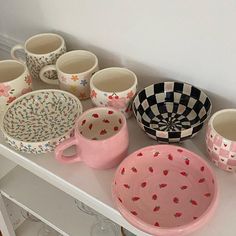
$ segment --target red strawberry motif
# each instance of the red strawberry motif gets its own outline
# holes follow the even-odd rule
[[[162,188],[166,187],[168,185],[166,184],[162,183],[164,184],[160,184],[159,187]]]
[[[131,211],[132,214],[136,216],[138,215],[136,211]]]
[[[154,226],[160,227],[159,223],[157,222],[155,222]]]
[[[194,215],[193,219],[195,220],[199,217],[195,217]]]
[[[154,157],[158,157],[158,156],[160,153],[159,152],[155,152],[154,155]]]
[[[98,118],[100,116],[97,114],[93,114],[91,115],[95,118]]]
[[[121,173],[123,176],[125,172],[125,168],[122,168]]]
[[[100,131],[100,135],[104,135],[108,132],[104,129]]]
[[[152,199],[155,200],[157,199],[157,195],[155,194],[153,194]]]
[[[132,201],[137,201],[141,198],[137,197],[134,197],[133,196]]]
[[[211,195],[211,193],[207,193],[203,195],[206,197],[210,197]]]
[[[105,123],[109,123],[111,122],[107,119],[103,119],[103,122]]]
[[[191,204],[196,206],[197,205],[199,204],[194,200],[192,198],[190,201]]]
[[[143,156],[143,154],[141,152],[136,155],[138,156]]]
[[[179,203],[179,199],[176,197],[174,197],[173,200],[174,203],[178,204]]]
[[[205,182],[205,178],[201,178],[201,180],[200,178],[198,182],[201,183]]]
[[[128,189],[130,189],[130,186],[128,184],[124,184],[124,187]]]
[[[184,190],[188,188],[186,185],[184,185],[180,187],[182,191],[183,190]]]
[[[169,160],[173,160],[173,156],[170,154],[169,153],[168,158]]]
[[[225,147],[227,147],[227,144],[224,144]]]
[[[182,153],[184,151],[181,149],[177,149],[178,152]]]
[[[116,126],[114,127],[114,131],[118,131],[119,128]]]
[[[203,170],[205,169],[203,165],[200,169],[201,171],[205,171]]]
[[[86,122],[86,120],[83,120],[81,125],[83,126]]]
[[[181,172],[180,173],[180,174],[186,177],[187,176],[189,175],[184,171],[183,171]]]
[[[148,168],[151,173],[153,173],[153,169],[154,168],[150,167]]]
[[[156,212],[160,210],[160,206],[156,206],[153,210],[153,212]]]
[[[168,175],[169,170],[168,172],[168,170],[164,170],[163,173],[165,176]]]
[[[190,162],[189,159],[186,158],[185,160],[185,164],[188,165],[189,165]]]
[[[180,212],[176,212],[174,216],[177,218],[177,217],[181,217],[182,215],[182,213]]]
[[[122,199],[118,197],[118,199],[122,204]]]
[[[144,183],[141,183],[141,187],[144,187],[142,188],[146,187],[147,183],[146,182],[142,182]]]
[[[119,118],[119,123],[122,124],[122,120],[123,119]]]
[[[110,110],[109,109],[108,114],[113,114],[114,112]]]
[[[93,124],[90,124],[89,127],[90,131],[92,128]]]
[[[134,167],[132,167],[131,170],[135,173],[137,173],[137,169]]]

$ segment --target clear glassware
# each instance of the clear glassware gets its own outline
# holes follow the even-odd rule
[[[98,213],[94,210],[83,203],[77,200],[75,200],[76,205],[78,209],[79,209],[83,212],[96,218],[95,222],[92,226],[90,230],[90,235],[93,236],[119,236],[119,229],[118,225],[113,222],[105,217]]]

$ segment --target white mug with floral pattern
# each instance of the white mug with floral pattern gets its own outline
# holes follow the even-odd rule
[[[2,113],[9,104],[18,97],[28,92],[32,91],[32,80],[28,70],[25,64],[22,63],[14,60],[2,60],[4,61],[0,61],[0,112]]]
[[[11,54],[12,58],[21,62],[25,63],[24,60],[17,56],[16,53],[19,50],[24,50],[26,57],[26,64],[33,79],[38,79],[40,70],[46,65],[55,64],[57,59],[66,52],[66,47],[64,39],[60,35],[52,33],[42,33],[31,37],[22,45],[19,44],[14,46],[11,50]],[[56,79],[56,73],[53,71],[48,71],[46,75],[45,75],[48,79],[48,84],[55,84],[54,80]]]
[[[93,103],[97,106],[108,106],[113,107],[119,110],[124,114],[126,118],[130,117],[132,113],[132,102],[135,95],[137,91],[137,78],[135,73],[125,68],[115,67],[110,67],[112,68],[107,68],[99,71],[93,75],[90,82],[91,92],[90,96]]]
[[[80,99],[85,99],[89,98],[90,94],[90,79],[95,72],[98,71],[98,60],[96,56],[92,53],[88,51],[82,50],[75,50],[66,53],[59,57],[55,65],[48,65],[41,69],[40,74],[40,79],[48,84],[49,80],[43,74],[48,71],[53,70],[57,72],[58,80],[55,80],[55,83],[59,85],[62,90],[65,90],[70,92],[76,96]]]

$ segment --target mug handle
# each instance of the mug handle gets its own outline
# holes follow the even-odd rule
[[[39,76],[42,81],[48,84],[54,85],[58,85],[59,84],[59,80],[58,79],[54,80],[48,79],[48,78],[44,76],[44,73],[48,71],[57,71],[56,66],[54,65],[47,65],[43,67],[40,71]]]
[[[16,60],[25,64],[26,62],[21,58],[16,56],[16,51],[21,50],[23,50],[25,53],[24,46],[20,44],[18,44],[16,45],[13,47],[12,46],[11,53],[11,57],[15,60]]]
[[[81,161],[81,159],[79,155],[77,153],[73,155],[69,156],[64,156],[63,154],[64,150],[65,150],[70,147],[74,145],[78,146],[77,145],[77,142],[75,137],[72,137],[64,141],[57,146],[55,150],[55,159],[63,163],[73,163]]]

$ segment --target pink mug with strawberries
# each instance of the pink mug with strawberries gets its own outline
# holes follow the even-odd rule
[[[236,171],[236,109],[226,109],[218,111],[214,114],[209,121],[206,136],[206,143],[208,151],[209,156],[214,163],[220,168],[227,171]]]
[[[98,107],[96,108],[90,109],[83,113],[78,119],[76,123],[75,130],[75,135],[69,139],[59,144],[55,150],[55,156],[57,160],[63,163],[73,163],[83,161],[87,165],[93,168],[102,169],[106,169],[111,168],[116,166],[126,157],[128,149],[129,141],[128,130],[127,126],[126,119],[123,114],[119,111],[113,108],[103,107]],[[71,156],[67,156],[63,155],[64,150],[74,145],[76,146],[76,154]]]

